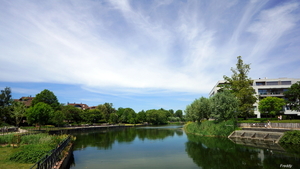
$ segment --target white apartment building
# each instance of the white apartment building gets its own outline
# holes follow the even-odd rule
[[[256,93],[256,96],[261,99],[270,96],[275,97],[284,98],[283,92],[287,90],[291,87],[292,84],[297,83],[300,79],[298,78],[282,78],[274,79],[261,78],[257,79],[253,79],[253,83],[252,87],[253,87]],[[217,82],[217,83],[213,88],[209,94],[210,97],[217,93],[220,88],[219,85],[225,83],[225,80],[221,80]],[[290,110],[289,106],[285,106],[284,109],[284,114],[289,115],[296,115],[300,116],[300,112]],[[259,99],[253,106],[254,110],[254,114],[258,117],[256,118],[261,118],[261,114],[258,110],[258,105]]]

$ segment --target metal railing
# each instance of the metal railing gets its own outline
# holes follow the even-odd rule
[[[31,167],[30,169],[50,169],[54,167],[58,161],[60,161],[62,156],[62,152],[68,145],[71,139],[71,138],[69,135],[65,140],[61,141],[58,145],[57,148],[50,151],[42,158]]]

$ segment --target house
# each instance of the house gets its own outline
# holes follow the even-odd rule
[[[258,78],[260,79],[254,79],[253,82],[252,86],[254,89],[258,98],[257,102],[253,105],[254,113],[257,117],[257,118],[261,118],[261,114],[258,110],[258,106],[259,100],[263,99],[263,98],[271,96],[285,99],[283,93],[288,90],[291,86],[292,85],[296,83],[300,80],[299,78],[282,78],[272,79],[262,78],[264,79]],[[226,80],[221,80],[217,82],[217,83],[213,88],[209,94],[210,97],[217,93],[220,88],[220,85],[225,84]],[[283,109],[285,115],[295,115],[300,116],[300,112],[290,110],[290,108],[287,104]]]
[[[69,103],[68,101],[67,105],[71,105],[82,110],[90,109],[90,108],[87,104],[77,103]]]
[[[30,107],[32,103],[32,100],[35,98],[30,96],[28,97],[22,97],[19,99],[14,99],[14,101],[23,102],[26,107]]]

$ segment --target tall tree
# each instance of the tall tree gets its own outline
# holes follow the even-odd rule
[[[270,115],[270,116],[278,114],[283,110],[283,106],[287,105],[286,104],[284,99],[275,97],[267,97],[261,100],[260,100],[258,108],[261,113]]]
[[[284,94],[287,99],[288,103],[292,110],[299,111],[300,111],[300,82],[298,82],[294,84],[285,92],[284,93]]]
[[[174,117],[180,117],[178,118],[182,119],[183,114],[182,110],[177,110],[174,115]]]
[[[54,93],[46,89],[43,90],[43,91],[36,95],[36,96],[32,101],[32,105],[30,106],[33,106],[40,102],[46,103],[46,104],[50,105],[53,109],[54,110],[59,110],[60,106],[60,105],[57,98],[54,94]]]
[[[186,115],[186,116],[188,120],[200,122],[203,117],[201,114],[201,112],[199,112],[199,109],[200,99],[195,99],[189,106],[188,104],[185,111]]]
[[[172,115],[173,117],[174,115],[174,111],[175,110],[171,109],[169,111]]]
[[[58,110],[54,112],[51,120],[52,123],[58,126],[62,126],[64,124],[64,120],[66,119],[64,114],[63,114],[61,110]]]
[[[98,107],[96,108],[99,109],[102,114],[103,117],[106,122],[109,122],[110,117],[110,113],[111,114],[116,112],[116,110],[117,109],[113,108],[113,104],[111,103],[105,103],[101,105],[96,106]]]
[[[236,58],[238,59],[236,66],[236,68],[230,68],[233,73],[232,77],[228,77],[224,75],[224,79],[227,83],[222,90],[227,89],[231,90],[238,100],[239,102],[239,115],[245,118],[246,119],[254,113],[253,106],[257,99],[255,95],[255,91],[252,86],[253,82],[248,76],[248,74],[250,70],[250,64],[244,64],[242,59],[240,55]]]
[[[23,102],[15,101],[14,101],[12,105],[13,111],[12,109],[11,116],[11,117],[15,119],[16,126],[20,126],[19,125],[22,120],[24,116],[25,118],[26,108],[26,107],[24,103]]]
[[[28,109],[27,108],[27,112],[26,116],[29,123],[38,125],[40,128],[42,124],[43,125],[44,125],[50,122],[52,117],[53,117],[53,112],[54,112],[51,106],[45,103],[41,102],[38,103],[33,106]]]
[[[78,123],[82,120],[81,117],[82,110],[71,105],[65,105],[67,106],[62,106],[62,112],[65,118],[68,122],[73,122]]]
[[[187,106],[186,110],[185,111],[188,119],[194,121],[198,121],[199,123],[202,119],[207,118],[207,120],[210,116],[211,112],[211,103],[210,99],[203,97],[200,98],[195,100],[191,105]]]
[[[146,114],[144,110],[143,110],[139,112],[138,111],[137,118],[138,122],[146,122]]]
[[[7,87],[3,90],[1,90],[0,99],[0,122],[3,121],[7,122],[9,117],[10,117],[10,111],[11,113],[10,107],[12,103],[11,89],[8,87]]]
[[[211,116],[215,118],[216,120],[220,121],[225,120],[234,119],[238,116],[236,116],[238,107],[238,101],[235,96],[234,94],[227,90],[228,91],[224,90],[226,91],[220,92],[218,93],[211,98],[212,110]]]

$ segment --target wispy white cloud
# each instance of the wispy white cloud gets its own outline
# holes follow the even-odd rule
[[[122,1],[3,1],[0,11],[0,80],[6,82],[47,82],[67,84],[76,84],[89,91],[117,96],[128,97],[133,94],[137,95],[164,94],[172,92],[208,93],[217,81],[221,79],[223,75],[230,75],[230,67],[234,67],[237,56],[242,55],[246,63],[254,63],[253,67],[257,70],[254,75],[259,78],[259,73],[267,73],[271,65],[260,63],[271,58],[270,53],[283,44],[279,41],[293,31],[299,33],[298,23],[299,19],[299,2],[287,3],[269,4],[269,1],[254,1],[248,2],[234,1],[131,1]],[[284,62],[275,60],[271,63],[279,64],[289,64],[291,59]],[[299,40],[292,40],[291,44],[299,45]],[[295,55],[293,62],[299,62],[299,58]],[[290,76],[296,76],[295,71],[290,71]]]

